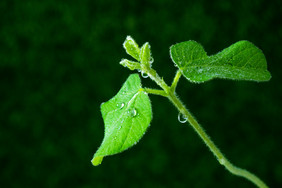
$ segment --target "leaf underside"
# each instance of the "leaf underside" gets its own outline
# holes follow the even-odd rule
[[[95,154],[92,160],[93,165],[99,165],[102,161],[103,157],[106,156],[116,154],[121,152],[136,144],[139,141],[146,131],[150,123],[152,116],[151,104],[148,96],[141,87],[141,82],[138,74],[131,74],[128,78],[118,93],[110,100],[106,102],[101,104],[101,111],[102,115],[105,125],[105,131],[104,138],[101,145]]]
[[[172,59],[175,64],[180,70],[183,76],[187,78],[190,81],[199,83],[207,81],[215,78],[219,78],[237,80],[262,81],[268,81],[271,77],[270,73],[267,70],[267,63],[264,55],[261,50],[251,43],[247,41],[240,41],[234,44],[215,55],[208,56],[201,45],[194,41],[188,41],[173,45],[170,49],[170,54]]]

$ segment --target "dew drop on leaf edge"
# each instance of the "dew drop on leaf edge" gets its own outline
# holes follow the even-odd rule
[[[152,64],[154,62],[154,58],[152,57],[150,57],[150,59],[149,63]]]
[[[186,123],[188,119],[184,114],[180,113],[178,115],[178,121],[181,123]]]
[[[143,72],[141,72],[141,76],[144,78],[148,78],[149,76],[149,75]]]

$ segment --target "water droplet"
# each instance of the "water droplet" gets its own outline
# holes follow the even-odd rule
[[[139,69],[136,71],[141,72],[141,70]]]
[[[201,73],[203,72],[203,69],[199,69],[198,72]]]
[[[126,105],[123,103],[119,103],[121,104],[117,104],[117,108],[121,109]]]
[[[149,63],[152,64],[154,61],[153,57],[150,57],[150,59]]]
[[[149,76],[149,75],[143,72],[142,71],[141,76],[144,78],[148,78]]]
[[[186,123],[188,119],[184,114],[180,113],[178,115],[178,121],[181,123]]]
[[[127,112],[133,117],[135,117],[137,114],[137,112],[135,108],[132,109]]]

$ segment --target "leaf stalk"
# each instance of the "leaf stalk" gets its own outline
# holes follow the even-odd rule
[[[179,69],[178,71],[177,71],[171,86],[171,89],[173,93],[175,92],[178,82],[182,74],[181,73]]]
[[[168,96],[165,91],[161,90],[148,88],[144,88],[144,90],[142,87],[142,90],[149,94],[160,95],[158,96],[168,97]]]

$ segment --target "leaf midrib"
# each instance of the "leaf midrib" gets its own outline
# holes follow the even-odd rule
[[[212,62],[206,63],[205,63],[202,65],[190,65],[188,64],[194,61],[189,61],[186,66],[179,68],[182,70],[190,68],[203,67],[219,67],[223,69],[227,69],[231,68],[241,70],[260,70],[264,71],[265,69],[261,67],[246,67],[246,65],[247,65],[249,61],[246,63],[241,67],[237,66],[233,64],[221,64],[223,65],[217,64],[217,65],[210,63]],[[199,60],[203,60],[211,58],[215,58],[215,56],[210,56],[207,58],[201,59]],[[223,59],[224,59],[224,57],[220,57],[221,58],[217,58],[219,59],[214,61],[219,61]],[[250,58],[249,59],[253,58],[255,56],[260,54],[258,53],[257,53]]]
[[[133,107],[136,101],[138,95],[139,97],[139,94],[143,91],[138,90],[136,94],[135,93],[131,100],[128,102],[128,103],[132,100],[134,100],[129,106],[128,104],[125,112],[126,113],[128,112],[126,111],[130,108],[128,107],[133,105]],[[132,123],[133,119],[134,118],[131,118],[131,122],[130,127],[126,134],[126,136],[123,142],[121,148],[120,146],[120,150],[121,150],[126,142],[126,141],[128,137],[129,133],[131,130],[133,126],[133,121]]]

